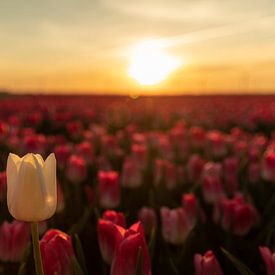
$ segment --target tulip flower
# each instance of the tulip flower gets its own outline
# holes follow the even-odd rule
[[[66,175],[69,180],[74,183],[80,183],[84,181],[86,179],[87,175],[87,166],[85,160],[80,156],[76,155],[72,155],[67,161],[66,171]]]
[[[43,158],[38,154],[28,154],[21,158],[14,154],[9,154],[7,165],[7,200],[9,211],[14,218],[18,220],[31,222],[32,235],[33,241],[33,248],[36,270],[37,275],[43,274],[39,245],[38,222],[50,218],[55,212],[57,204],[56,177],[56,160],[54,154],[50,154],[44,162]]]
[[[189,219],[189,218],[185,210],[182,208],[171,209],[171,210],[166,207],[162,207],[160,210],[162,225],[162,235],[164,240],[169,243],[176,245],[183,244],[185,240],[190,232],[193,226],[193,219]]]
[[[223,272],[214,254],[211,250],[208,250],[204,255],[196,254],[194,255],[195,275],[223,275]]]
[[[262,258],[265,264],[267,271],[267,275],[274,275],[275,273],[275,252],[272,253],[268,247],[259,247],[259,250]]]
[[[139,250],[142,250],[142,262],[141,275],[151,275],[150,259],[147,246],[144,235],[142,227],[140,222],[138,222],[131,226],[124,234],[124,238],[119,242],[117,244],[114,257],[112,264],[111,271],[111,275],[135,275],[136,273],[138,260]]]
[[[28,222],[36,222],[45,220],[51,217],[55,212],[57,203],[56,184],[56,162],[54,154],[50,154],[44,162],[43,158],[38,154],[27,154],[21,158],[16,155],[11,153],[8,158],[7,165],[7,200],[9,211],[15,219]]]
[[[104,220],[108,220],[112,222],[117,225],[121,226],[122,227],[126,227],[126,223],[124,214],[122,212],[118,212],[111,210],[106,210],[103,214],[103,218]]]
[[[19,262],[24,252],[30,239],[30,233],[28,225],[26,223],[17,221],[13,221],[12,223],[9,223],[5,221],[0,227],[0,260],[2,261]]]
[[[113,260],[116,247],[122,241],[125,231],[125,229],[117,225],[111,221],[109,220],[99,219],[97,227],[99,245],[101,254],[103,259],[106,263],[111,264]]]
[[[45,275],[70,275],[74,274],[72,270],[73,260],[75,256],[73,249],[71,237],[65,233],[61,231],[54,229],[48,230],[40,241],[40,245],[43,267]]]
[[[157,223],[157,219],[155,211],[153,208],[145,207],[144,207],[140,209],[138,213],[138,217],[141,222],[143,227],[146,234],[150,234],[152,230],[156,225]]]
[[[118,173],[114,171],[106,171],[108,172],[103,171],[99,171],[98,176],[98,188],[99,200],[101,207],[106,208],[114,208],[118,206],[120,202],[120,194],[119,177]]]
[[[142,166],[138,165],[140,164],[133,158],[129,157],[127,158],[126,158],[123,164],[122,171],[122,177],[121,184],[123,187],[130,188],[135,188],[139,187],[142,183]]]

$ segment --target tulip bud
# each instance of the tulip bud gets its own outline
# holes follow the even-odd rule
[[[194,154],[192,154],[187,164],[187,170],[188,178],[190,182],[195,182],[199,180],[200,179],[203,168],[204,162],[200,155]]]
[[[140,168],[140,169],[144,170],[147,164],[148,154],[146,146],[143,144],[133,144],[131,149],[133,157],[133,158],[137,163]]]
[[[45,275],[64,275],[62,274],[70,275],[74,274],[72,270],[73,270],[72,266],[73,262],[72,260],[74,256],[75,257],[72,244],[71,237],[65,233],[61,231],[54,229],[48,230],[40,241],[40,246],[43,268]]]
[[[80,183],[84,181],[86,179],[87,175],[87,169],[85,160],[81,157],[76,155],[73,155],[68,159],[67,164],[66,171],[66,175],[69,180],[74,183]]]
[[[54,154],[49,155],[45,162],[41,156],[37,154],[28,154],[21,158],[14,154],[10,153],[7,162],[7,202],[9,211],[14,218],[18,220],[32,222],[42,221],[51,217],[55,212],[57,203],[56,180],[56,162]]]
[[[77,155],[81,156],[87,162],[85,163],[91,164],[94,160],[94,150],[90,142],[84,141],[76,146],[75,150],[76,150]]]
[[[193,226],[191,221],[189,220],[187,215],[184,209],[180,208],[173,209],[171,210],[166,207],[162,207],[160,210],[162,225],[162,235],[165,241],[172,244],[177,245],[184,243],[184,242],[191,230]]]
[[[138,222],[130,227],[130,229],[125,232],[123,240],[118,244],[115,253],[111,269],[111,275],[134,275],[136,274],[139,250],[142,250],[142,268],[141,275],[151,275],[150,259],[141,224],[142,223]]]
[[[68,144],[59,144],[61,145],[57,145],[54,149],[54,152],[56,156],[57,161],[60,167],[63,166],[61,167],[65,166],[65,165],[71,154],[72,149],[70,145]]]
[[[233,193],[237,191],[238,190],[239,182],[238,177],[239,163],[239,159],[236,157],[227,157],[229,158],[225,158],[223,163],[224,167],[223,171],[224,173],[224,182],[227,189],[230,193]]]
[[[253,226],[257,223],[258,219],[258,214],[256,209],[250,204],[244,202],[243,196],[236,196],[232,199],[221,199],[222,215],[222,225],[225,230],[232,230],[234,234],[242,236],[248,233]]]
[[[99,219],[97,226],[98,238],[100,250],[103,259],[106,263],[110,264],[112,263],[116,247],[122,241],[125,231],[125,229],[117,225],[111,221],[102,219]]]
[[[27,224],[22,222],[16,221],[11,222],[13,223],[9,223],[5,221],[0,227],[0,260],[2,261],[19,262],[21,259],[29,241],[30,237],[29,228]]]
[[[274,275],[275,273],[275,252],[272,253],[268,247],[259,247],[259,250],[266,267],[267,273],[267,275]]]
[[[214,157],[215,158],[219,158],[225,155],[226,153],[226,147],[225,138],[222,132],[215,130],[211,131],[210,130],[207,134],[207,143],[208,141],[207,151],[209,155]]]
[[[106,210],[103,214],[103,218],[104,220],[108,220],[115,224],[125,228],[126,227],[126,223],[124,214],[122,212],[118,212],[110,210]]]
[[[114,171],[100,171],[98,174],[98,188],[99,202],[102,208],[114,208],[118,206],[120,202],[120,194],[119,177],[118,173]]]
[[[223,272],[214,254],[211,250],[208,250],[204,255],[196,254],[194,255],[195,275],[223,275]]]
[[[126,158],[123,164],[122,171],[122,178],[121,183],[123,187],[131,188],[135,188],[139,187],[142,183],[142,171],[141,166],[138,165],[137,161],[132,158]]]
[[[146,234],[150,234],[152,230],[156,225],[157,223],[157,219],[156,214],[154,210],[154,209],[148,207],[144,207],[139,210],[138,217],[142,224],[142,228],[143,227]]]

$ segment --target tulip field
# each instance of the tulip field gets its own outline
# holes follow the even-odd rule
[[[124,96],[10,96],[0,98],[0,274],[94,275],[192,275],[275,274],[275,96],[166,96],[133,98]],[[39,272],[39,259],[32,255],[41,255],[41,263]],[[40,241],[35,245],[35,231]]]

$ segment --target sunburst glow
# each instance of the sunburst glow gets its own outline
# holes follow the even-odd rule
[[[136,80],[139,84],[144,85],[155,85],[159,83],[165,79],[169,74],[181,65],[181,62],[176,58],[170,55],[163,50],[163,46],[161,42],[150,40],[139,44],[134,48],[131,54],[130,61],[130,66],[128,72],[131,77]]]

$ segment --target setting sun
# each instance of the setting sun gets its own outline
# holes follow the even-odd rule
[[[155,85],[159,83],[165,79],[170,73],[180,66],[180,61],[176,58],[164,52],[162,43],[152,40],[138,44],[131,53],[130,62],[130,66],[128,72],[131,77],[136,80],[139,84],[144,85]]]

